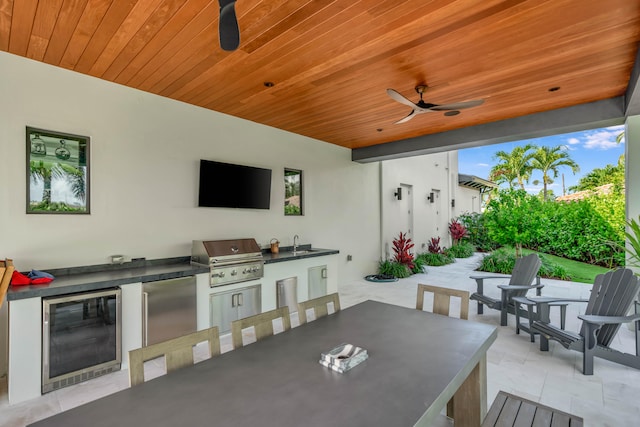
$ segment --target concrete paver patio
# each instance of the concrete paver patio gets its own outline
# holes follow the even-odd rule
[[[637,404],[637,398],[640,394],[640,371],[604,360],[596,358],[593,377],[582,375],[582,355],[578,352],[567,350],[558,343],[550,341],[550,352],[539,352],[539,338],[532,344],[528,333],[515,334],[515,317],[510,314],[508,327],[500,327],[500,313],[496,310],[485,309],[483,315],[477,315],[476,304],[473,300],[470,305],[469,320],[498,326],[498,338],[489,350],[487,358],[488,396],[489,406],[500,389],[556,408],[583,417],[587,426],[640,426],[640,409]],[[341,306],[346,307],[370,299],[415,308],[417,284],[421,283],[466,290],[473,293],[477,284],[468,276],[483,273],[474,271],[483,255],[477,254],[467,259],[457,259],[456,263],[440,267],[427,267],[427,274],[418,274],[392,283],[374,283],[363,280],[340,285]],[[557,280],[542,279],[544,295],[589,299],[591,285]],[[635,339],[633,331],[623,325],[618,333],[613,347],[631,353],[635,353]],[[567,330],[579,332],[580,322],[576,315],[583,313],[586,303],[571,303],[567,309]],[[502,280],[485,281],[485,292],[497,298],[500,294],[496,285],[508,283],[508,279]],[[558,309],[552,309],[551,318],[555,324],[559,324]],[[432,302],[425,302],[426,310]]]

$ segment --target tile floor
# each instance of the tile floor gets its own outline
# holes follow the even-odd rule
[[[595,359],[595,376],[584,376],[581,372],[582,361],[580,353],[567,350],[555,342],[550,343],[551,349],[547,354],[538,351],[538,343],[531,343],[527,334],[515,335],[514,319],[511,315],[509,327],[498,327],[498,337],[488,353],[488,399],[490,405],[499,390],[504,390],[583,417],[586,427],[623,427],[640,425],[640,408],[636,403],[640,390],[640,371],[599,359]],[[361,280],[340,285],[341,306],[345,308],[368,299],[414,308],[417,282],[475,291],[475,281],[468,278],[477,264],[480,254],[471,258],[458,261],[454,264],[441,267],[427,267],[427,272],[393,283],[373,283]],[[13,405],[8,404],[6,392],[6,378],[0,378],[0,427],[21,427],[38,420],[128,387],[128,371],[121,371],[94,380],[52,392],[27,402]],[[543,295],[564,296],[578,298],[589,298],[589,285],[544,279]],[[624,326],[618,334],[614,347],[630,352],[634,351],[635,341],[632,331]],[[475,302],[471,302],[470,320],[499,326],[499,312],[485,309],[485,314],[477,316]],[[567,312],[567,329],[577,331],[579,326],[577,316],[584,308],[584,304],[576,303],[569,306]],[[162,364],[156,361],[146,367],[148,377],[162,374]],[[230,335],[221,337],[222,352],[231,351]],[[444,417],[437,425],[451,425]],[[297,315],[292,317],[292,326],[297,326]],[[552,310],[552,321],[556,315],[556,310]],[[509,282],[496,280],[496,284]],[[429,298],[424,304],[429,307]],[[494,287],[485,285],[486,290]]]

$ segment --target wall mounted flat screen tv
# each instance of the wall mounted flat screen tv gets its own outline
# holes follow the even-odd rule
[[[268,169],[204,160],[200,160],[199,192],[198,207],[215,207],[261,209],[270,209],[271,178],[272,170]]]

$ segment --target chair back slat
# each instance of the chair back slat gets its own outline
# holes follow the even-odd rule
[[[301,325],[307,322],[307,315],[306,311],[312,308],[316,319],[329,315],[328,307],[331,302],[333,305],[334,313],[340,311],[340,302],[338,293],[335,293],[323,296],[302,302],[298,304],[298,316],[300,324]]]
[[[530,255],[517,259],[514,266],[509,284],[510,285],[516,285],[531,286],[541,266],[541,260],[537,254],[530,254]],[[526,294],[526,290],[520,295],[516,295],[514,292],[513,296],[523,296]]]
[[[290,330],[291,326],[288,306],[284,306],[279,308],[231,322],[232,338],[234,349],[242,347],[243,343],[242,330],[250,327],[254,327],[256,340],[260,340],[269,336],[274,335],[273,320],[281,318],[284,331]]]
[[[212,357],[220,354],[220,345],[218,327],[212,327],[210,328],[165,341],[129,351],[129,373],[130,385],[133,386],[145,382],[144,371],[144,362],[163,356],[165,359],[166,373],[194,364],[193,351],[193,347],[201,342],[208,342],[210,356]]]
[[[462,290],[446,288],[423,284],[418,284],[416,304],[416,309],[423,310],[424,306],[424,296],[425,292],[433,293],[434,297],[433,308],[432,312],[436,314],[448,316],[450,315],[451,297],[455,297],[460,298],[460,313],[459,318],[467,320],[468,318],[469,304],[469,292]]]
[[[630,269],[618,269],[607,273],[596,276],[589,301],[584,314],[590,315],[611,316],[625,316],[629,311],[635,298],[640,290],[640,284],[637,278]],[[620,328],[620,324],[611,324],[605,325],[598,331],[597,336],[598,344],[607,348]],[[584,336],[585,328],[583,324],[580,334]]]

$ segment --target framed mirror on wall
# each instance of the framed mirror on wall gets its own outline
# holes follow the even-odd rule
[[[26,127],[27,170],[26,175],[26,214],[90,214],[89,158],[90,137],[40,129]]]
[[[301,170],[285,168],[284,171],[285,196],[284,205],[284,213],[288,216],[303,216],[303,180],[302,178],[303,174]]]

